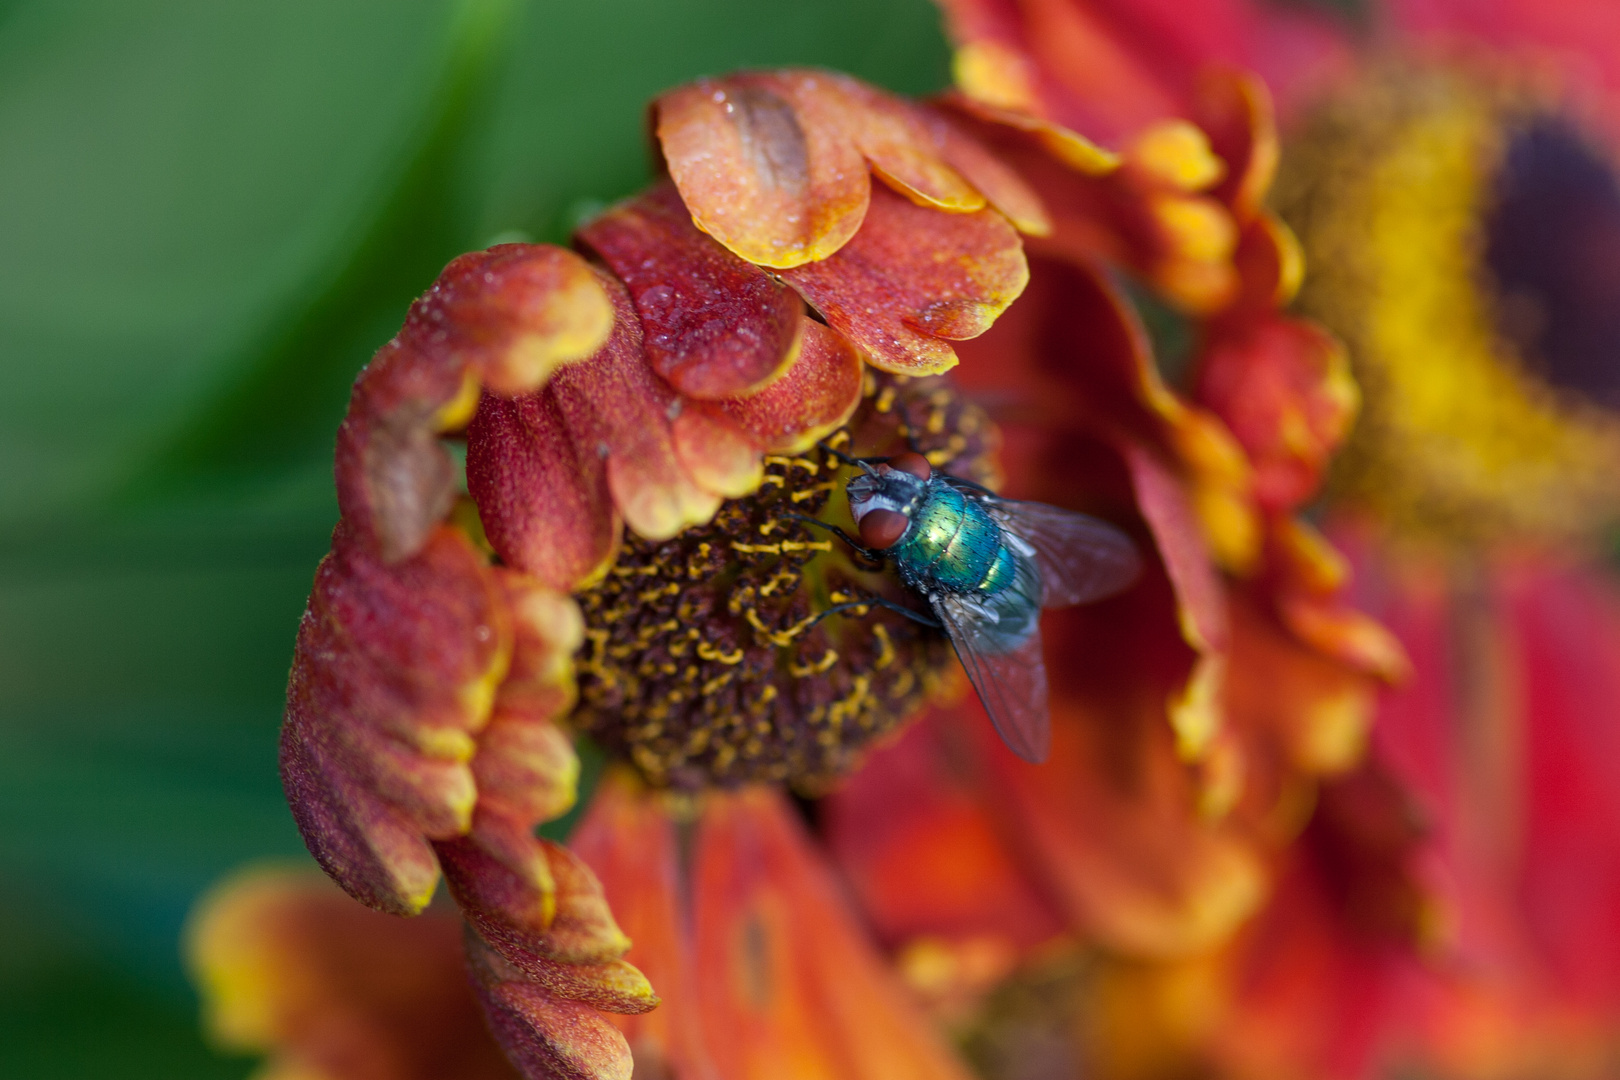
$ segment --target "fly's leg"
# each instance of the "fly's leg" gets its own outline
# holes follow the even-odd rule
[[[810,626],[831,615],[875,607],[882,607],[902,615],[922,625],[935,629],[943,629],[942,623],[934,617],[880,597],[873,597],[865,599],[845,602],[834,605],[817,614]]]
[[[807,525],[812,525],[829,531],[848,545],[855,553],[874,565],[869,569],[881,569],[885,564],[885,552],[864,547],[857,538],[852,537],[839,527],[809,516],[790,513],[780,514],[783,519],[797,521]]]

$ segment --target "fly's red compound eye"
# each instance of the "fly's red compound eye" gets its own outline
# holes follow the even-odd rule
[[[904,452],[889,459],[886,464],[892,469],[908,473],[923,481],[929,480],[932,475],[932,469],[928,461],[922,454],[914,452]]]
[[[860,538],[863,544],[874,550],[885,550],[896,544],[905,533],[909,524],[909,519],[903,514],[897,511],[879,508],[867,511],[862,517],[858,529]]]

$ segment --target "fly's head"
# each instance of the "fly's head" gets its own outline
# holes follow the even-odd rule
[[[922,502],[932,475],[931,465],[921,454],[907,452],[877,464],[861,463],[863,473],[850,481],[847,488],[851,511],[863,544],[874,550],[886,550],[900,542],[909,529],[913,513]]]

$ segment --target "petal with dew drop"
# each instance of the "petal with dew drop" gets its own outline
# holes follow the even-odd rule
[[[673,185],[666,182],[618,206],[581,228],[578,238],[609,265],[627,288],[641,324],[648,364],[682,395],[703,400],[745,396],[769,383],[794,357],[803,320],[803,305],[795,294],[754,265],[739,258],[697,228]]]
[[[984,332],[1022,291],[1029,277],[1018,234],[1000,214],[986,209],[969,214],[950,214],[916,205],[883,187],[874,189],[866,224],[850,243],[829,259],[784,272],[784,276],[826,319],[828,324],[854,343],[874,366],[900,374],[934,374],[956,365],[956,354],[943,339],[967,339]]]

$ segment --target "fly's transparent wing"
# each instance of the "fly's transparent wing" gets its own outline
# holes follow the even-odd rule
[[[1015,644],[1000,641],[982,625],[985,617],[981,606],[957,596],[946,594],[931,598],[932,607],[945,628],[965,670],[1002,740],[1018,756],[1035,764],[1044,761],[1050,749],[1050,728],[1047,683],[1038,624],[1032,622],[1022,641]]]
[[[985,500],[1005,528],[1033,548],[1043,587],[1041,607],[1055,608],[1096,601],[1121,591],[1133,583],[1140,571],[1140,558],[1132,541],[1118,528],[1093,517],[1041,503],[991,498]]]

